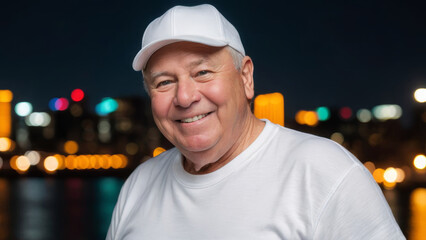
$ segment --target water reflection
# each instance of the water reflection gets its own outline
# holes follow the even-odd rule
[[[9,186],[8,182],[4,179],[0,179],[0,240],[4,240],[9,239],[9,224],[10,226],[9,219],[9,214],[8,210],[9,202]]]
[[[120,190],[123,180],[115,178],[86,179],[76,178],[63,179],[27,178],[10,180],[0,179],[0,240],[13,239],[25,240],[76,239],[105,239],[112,212]]]
[[[426,233],[426,188],[417,188],[411,193],[410,204],[411,209],[410,228],[410,232],[409,239],[414,240],[420,240],[425,239]]]

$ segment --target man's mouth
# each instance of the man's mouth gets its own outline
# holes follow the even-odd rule
[[[191,118],[184,118],[186,119],[178,120],[182,123],[189,123],[197,121],[205,117],[211,113],[205,113],[207,114],[203,114],[195,116]]]

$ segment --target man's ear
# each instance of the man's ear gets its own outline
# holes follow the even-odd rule
[[[250,57],[249,56],[245,56],[242,61],[241,70],[241,75],[243,82],[245,94],[247,98],[247,99],[251,100],[254,96],[254,81],[253,77],[254,67],[253,63]]]

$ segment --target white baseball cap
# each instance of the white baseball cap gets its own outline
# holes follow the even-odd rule
[[[142,47],[135,57],[132,66],[135,71],[139,71],[145,68],[148,61],[154,52],[166,45],[176,42],[185,41],[193,42],[215,47],[230,46],[245,56],[244,48],[237,30],[216,8],[208,4],[204,4],[192,7],[176,6],[170,9],[160,17],[151,22],[145,30],[142,40]]]

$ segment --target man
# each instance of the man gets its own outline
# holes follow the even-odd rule
[[[150,97],[154,119],[161,132],[176,147],[140,165],[124,184],[114,211],[107,239],[319,239],[404,239],[379,188],[368,172],[356,158],[339,145],[329,140],[298,132],[255,118],[250,109],[250,102],[254,95],[253,78],[253,61],[246,55],[237,31],[211,4],[192,7],[174,7],[152,22],[145,31],[142,41],[142,48],[134,59],[133,68],[138,71],[142,69],[146,88]]]

